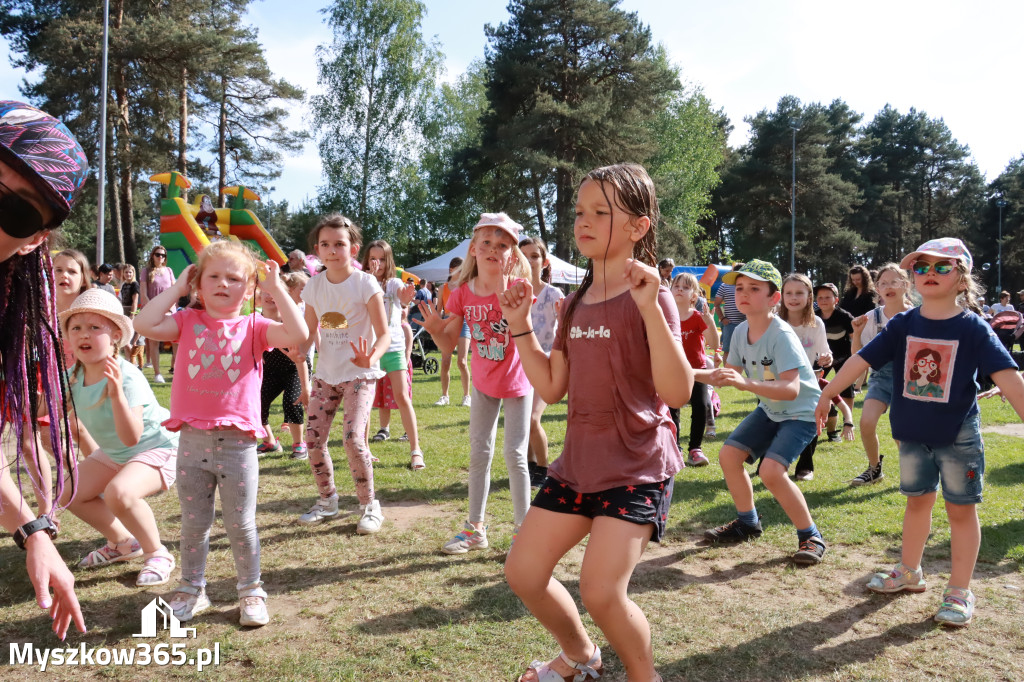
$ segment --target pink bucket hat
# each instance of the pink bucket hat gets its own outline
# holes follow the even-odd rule
[[[900,263],[900,267],[904,269],[910,269],[917,258],[923,256],[945,257],[964,260],[968,273],[972,271],[973,260],[969,251],[961,240],[954,238],[940,238],[927,241],[916,250],[903,258]]]
[[[474,234],[478,230],[486,226],[493,226],[509,234],[517,245],[519,241],[521,233],[523,229],[521,225],[512,220],[505,212],[498,213],[482,213],[480,219],[473,229]]]

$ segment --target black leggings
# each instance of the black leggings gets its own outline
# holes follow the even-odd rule
[[[711,410],[710,397],[707,385],[699,382],[694,382],[693,389],[689,403],[691,407],[691,420],[688,450],[701,448],[705,430],[707,414]],[[680,409],[670,408],[670,412],[677,432],[677,445],[680,437]]]
[[[302,403],[296,404],[301,394],[301,386],[297,365],[278,348],[263,352],[264,372],[261,393],[261,420],[264,425],[269,423],[270,406],[277,396],[283,394],[283,404],[284,424],[303,424],[305,419]]]

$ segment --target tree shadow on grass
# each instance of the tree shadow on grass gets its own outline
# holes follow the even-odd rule
[[[749,641],[734,645],[724,644],[708,651],[690,656],[659,667],[659,672],[665,680],[793,680],[796,669],[802,678],[832,678],[836,671],[855,663],[872,661],[891,647],[911,644],[939,626],[929,620],[913,623],[900,623],[875,636],[854,638],[832,646],[823,646],[846,632],[858,622],[889,605],[892,599],[870,597],[850,607],[844,607],[816,621],[806,621],[766,633]]]
[[[984,476],[984,481],[987,485],[1010,486],[1024,483],[1024,462],[1019,461],[1014,463],[997,467],[987,467]]]

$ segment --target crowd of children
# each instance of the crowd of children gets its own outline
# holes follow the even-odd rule
[[[853,267],[841,305],[839,288],[753,259],[725,274],[718,300],[723,336],[695,275],[683,273],[670,280],[655,268],[655,235],[660,216],[653,183],[642,166],[621,164],[590,171],[578,189],[574,236],[587,268],[581,287],[567,297],[550,284],[548,246],[504,213],[483,213],[437,304],[421,298],[416,311],[444,357],[445,377],[455,352],[472,356],[472,380],[464,359],[458,361],[469,418],[468,515],[463,528],[439,549],[449,555],[489,548],[486,508],[499,414],[504,411],[503,451],[513,509],[513,542],[505,564],[507,583],[562,649],[552,660],[532,662],[520,682],[597,679],[603,673],[601,650],[585,629],[572,595],[553,575],[555,564],[589,535],[581,568],[580,599],[633,680],[658,680],[647,617],[626,593],[630,578],[649,541],[660,542],[666,532],[675,479],[685,467],[709,464],[702,447],[715,388],[731,387],[757,396],[757,405],[727,436],[717,456],[736,516],[702,534],[713,544],[756,539],[763,531],[747,464],[758,464],[756,474],[792,524],[797,538],[793,562],[809,566],[823,560],[829,547],[797,482],[812,480],[819,432],[834,441],[854,439],[854,386],[871,370],[859,424],[869,468],[850,482],[862,486],[883,479],[877,423],[888,410],[900,456],[900,492],[907,496],[900,563],[866,583],[873,592],[925,591],[921,562],[938,490],[942,490],[951,531],[952,568],[935,620],[956,627],[972,622],[975,599],[970,587],[982,535],[976,509],[982,498],[985,467],[975,377],[988,376],[1024,420],[1024,384],[1010,355],[975,309],[978,295],[971,254],[959,239],[935,239],[872,275]],[[166,264],[166,248],[154,247],[138,282],[130,265],[118,270],[119,298],[89,284],[87,260],[76,250],[61,251],[52,257],[52,278],[72,404],[69,424],[84,457],[56,502],[102,534],[106,543],[80,560],[82,569],[142,558],[137,586],[167,584],[180,561],[180,579],[168,601],[179,620],[189,620],[210,606],[204,580],[217,492],[233,555],[242,626],[269,623],[256,516],[260,455],[283,450],[269,423],[270,405],[281,394],[294,459],[308,459],[318,496],[297,522],[315,525],[339,514],[339,498],[327,445],[336,412],[343,410],[343,442],[360,510],[357,534],[378,533],[386,519],[375,492],[368,428],[375,392],[382,401],[382,431],[390,438],[384,410],[398,409],[408,439],[411,470],[426,467],[411,391],[407,314],[416,290],[397,278],[391,246],[380,239],[362,247],[361,231],[350,219],[333,213],[319,220],[309,242],[324,268],[318,274],[280,273],[276,261],[261,262],[238,241],[216,240],[176,279]],[[118,352],[145,338],[156,382],[161,382],[160,345],[175,343],[170,411],[160,406],[141,371]],[[176,485],[182,513],[179,559],[164,543],[146,498]],[[564,450],[550,462],[542,416],[547,405],[569,398]],[[23,449],[32,458],[40,512],[50,515],[48,459],[33,428]],[[681,449],[680,407],[692,407],[686,449]],[[245,309],[258,290],[261,313]],[[447,379],[438,406],[449,403]],[[714,362],[721,339],[725,364]]]

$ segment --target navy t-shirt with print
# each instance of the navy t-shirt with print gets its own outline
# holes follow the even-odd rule
[[[978,412],[976,378],[1017,366],[995,335],[991,327],[979,316],[967,311],[949,319],[935,320],[923,317],[917,307],[892,317],[886,327],[858,354],[875,369],[893,361],[893,395],[890,417],[893,439],[935,445],[953,444],[964,421]]]

